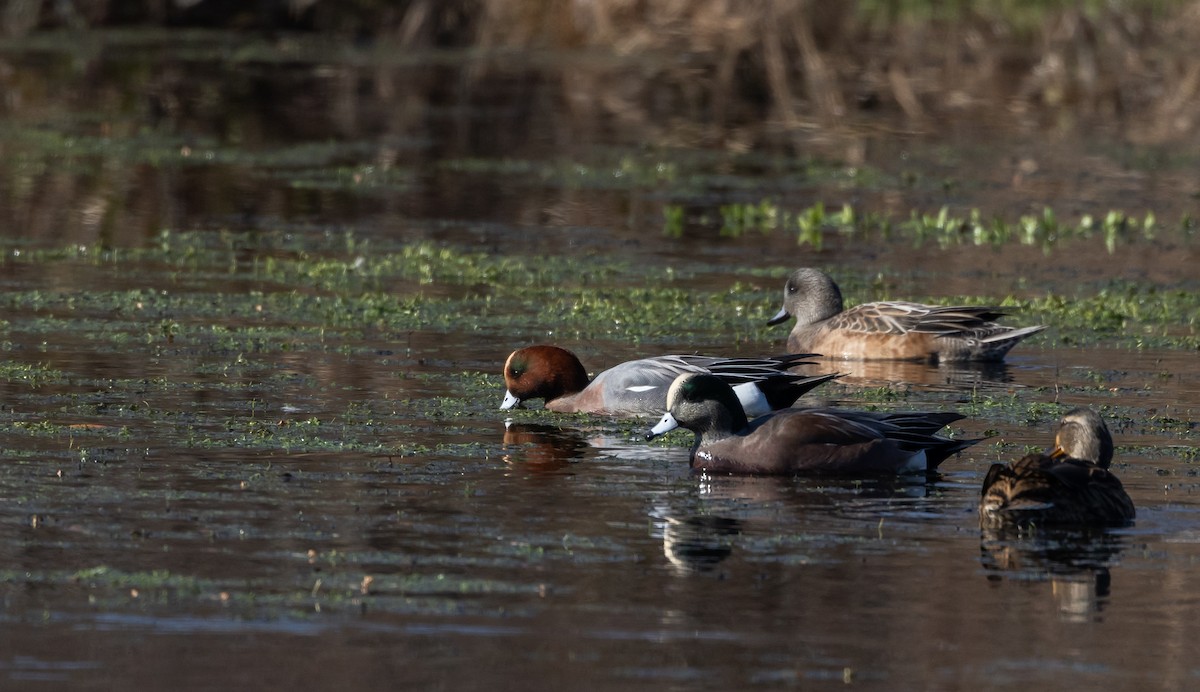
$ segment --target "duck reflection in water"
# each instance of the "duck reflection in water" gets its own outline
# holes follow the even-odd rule
[[[895,515],[897,506],[928,493],[928,485],[893,476],[864,480],[823,478],[819,479],[767,476],[739,476],[699,474],[693,495],[657,502],[649,513],[656,537],[661,535],[664,555],[677,576],[717,573],[718,579],[727,576],[719,567],[743,548],[760,557],[781,549],[778,536],[781,513],[789,517],[788,521],[824,524],[825,519],[839,524],[847,517],[861,517],[874,527],[884,512]],[[805,542],[814,545],[820,540],[808,534]]]
[[[1007,581],[1024,588],[1038,587],[1048,581],[1051,586],[1051,594],[1061,616],[1068,621],[1098,621],[1109,599],[1112,575],[1109,569],[1117,564],[1123,547],[1123,537],[1097,529],[1063,528],[1044,528],[1035,532],[1014,527],[984,528],[981,534],[980,560],[988,580],[998,587]]]
[[[936,364],[907,361],[859,361],[838,364],[838,370],[844,374],[839,381],[850,385],[899,389],[915,388],[924,391],[958,392],[964,389],[1003,390],[1012,386],[1013,378],[1005,361],[973,361]]]
[[[511,466],[518,466],[535,473],[553,473],[585,458],[591,446],[581,433],[574,430],[550,425],[527,423],[516,423],[508,419],[504,424],[503,449],[503,461]]]
[[[742,523],[738,519],[709,515],[698,515],[679,518],[671,516],[664,517],[661,524],[664,554],[672,566],[681,574],[710,572],[733,553],[733,538],[741,533]]]

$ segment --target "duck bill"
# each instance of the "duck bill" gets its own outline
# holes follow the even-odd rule
[[[791,317],[790,313],[787,312],[786,308],[781,308],[779,312],[773,317],[767,321],[767,325],[770,326],[776,325],[782,323]]]
[[[513,395],[510,391],[506,390],[504,398],[499,410],[506,410],[516,408],[520,406],[521,400]]]
[[[670,413],[666,413],[663,417],[646,435],[647,441],[655,437],[666,433],[674,429],[679,425],[676,419]]]
[[[1054,446],[1046,455],[1053,459],[1059,459],[1068,458],[1069,456],[1064,447],[1061,437],[1061,431],[1056,431],[1054,441]]]

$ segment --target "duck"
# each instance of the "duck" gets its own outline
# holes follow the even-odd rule
[[[569,350],[547,343],[520,348],[509,355],[503,368],[506,390],[500,410],[514,408],[529,400],[543,399],[547,410],[566,413],[591,413],[624,417],[656,417],[665,409],[667,390],[680,373],[710,373],[731,382],[744,409],[754,416],[792,405],[800,396],[823,383],[840,376],[836,373],[806,376],[789,372],[790,368],[809,364],[813,354],[794,354],[777,357],[753,358],[727,358],[697,355],[667,355],[624,362],[600,373],[589,381],[588,373],[577,356]]]
[[[938,306],[902,301],[871,302],[845,309],[840,288],[826,272],[807,266],[793,271],[785,283],[783,306],[766,324],[774,326],[794,317],[796,322],[787,340],[787,350],[797,353],[815,351],[837,360],[903,360],[929,362],[1000,361],[1020,340],[1047,329],[1045,325],[1016,328],[999,324],[993,321],[1006,314],[1001,308],[990,306]]]
[[[1081,407],[1068,412],[1057,422],[1054,447],[1048,452],[1029,454],[1009,464],[996,463],[989,468],[982,485],[979,515],[982,526],[1124,526],[1133,521],[1136,515],[1134,504],[1118,478],[1110,470],[1114,447],[1111,435],[1102,417],[1091,408]]]
[[[676,377],[667,394],[667,411],[646,436],[648,440],[681,426],[693,432],[695,436],[688,463],[693,470],[713,474],[866,476],[871,475],[932,472],[949,456],[979,441],[974,439],[953,439],[936,434],[941,428],[964,417],[954,412],[907,412],[885,413],[824,408],[791,408],[772,412],[749,420],[728,383],[708,374],[686,373]]]

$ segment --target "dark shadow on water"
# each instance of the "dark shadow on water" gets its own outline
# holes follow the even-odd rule
[[[1123,537],[1098,529],[1072,529],[1034,530],[1010,528],[989,528],[981,530],[980,561],[988,580],[998,587],[1005,582],[1027,584],[1050,582],[1054,601],[1061,617],[1070,621],[1084,621],[1099,620],[1110,596],[1112,575],[1109,569],[1117,564],[1124,545]]]

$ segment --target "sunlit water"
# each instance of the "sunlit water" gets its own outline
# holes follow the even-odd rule
[[[525,327],[481,338],[464,303],[461,328],[429,333],[363,333],[325,346],[256,355],[244,349],[143,335],[173,313],[140,314],[87,305],[89,291],[264,291],[148,265],[143,276],[124,276],[91,264],[5,266],[3,288],[77,296],[80,303],[6,314],[6,360],[68,373],[65,383],[4,383],[6,428],[0,502],[0,688],[173,688],[655,689],[865,686],[880,689],[987,689],[1016,688],[1191,689],[1200,683],[1200,665],[1194,661],[1200,567],[1200,484],[1195,483],[1195,413],[1200,407],[1200,371],[1194,351],[1021,346],[1002,368],[938,368],[905,364],[848,367],[847,386],[895,384],[912,407],[970,408],[986,396],[1055,405],[1102,405],[1135,412],[1138,425],[1115,425],[1119,473],[1139,510],[1133,527],[1093,535],[981,536],[975,516],[979,484],[989,464],[1047,444],[1052,413],[1027,420],[981,408],[955,429],[960,435],[996,437],[946,462],[937,478],[863,481],[705,477],[689,473],[684,446],[649,446],[624,428],[523,414],[506,427],[498,371],[508,350],[554,329],[531,314]],[[1073,254],[1072,275],[1055,271],[1065,256],[1028,248],[935,250],[833,243],[820,258],[785,236],[684,243],[659,235],[654,205],[605,190],[535,189],[428,165],[385,194],[303,193],[274,180],[270,165],[166,170],[162,208],[131,208],[123,219],[150,219],[145,233],[120,226],[129,246],[153,242],[158,224],[207,228],[293,227],[300,248],[326,224],[372,237],[404,237],[558,262],[595,251],[695,272],[698,281],[735,282],[742,268],[804,262],[869,266],[926,295],[1030,292],[1117,277],[1194,285],[1195,249],[1164,247],[1116,259],[1100,248]],[[466,416],[443,416],[436,398],[461,399],[460,377],[478,371],[494,377],[494,398],[469,402]],[[89,231],[86,223],[63,225],[68,234],[36,233],[18,206],[4,210],[14,236],[52,247]],[[713,334],[664,336],[655,348],[722,351],[777,348],[779,342],[729,345]],[[593,370],[644,351],[638,343],[575,343]],[[339,425],[358,442],[373,438],[397,452],[338,451]],[[189,170],[205,182],[199,200],[181,194]],[[136,335],[123,346],[95,338],[108,328]],[[247,171],[260,176],[228,192],[219,184]],[[113,391],[110,383],[141,378],[146,389]],[[207,318],[255,325],[254,314]],[[59,426],[41,437],[29,431],[47,420]],[[308,424],[323,445],[304,444]],[[62,318],[61,331],[40,321]]]

